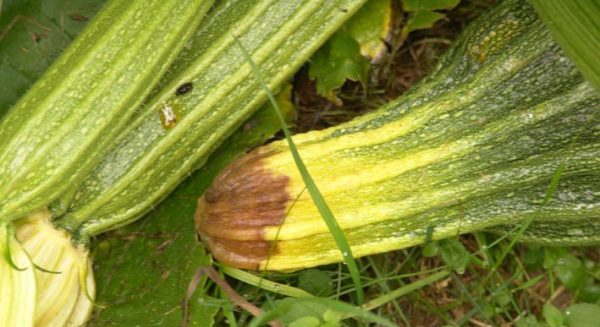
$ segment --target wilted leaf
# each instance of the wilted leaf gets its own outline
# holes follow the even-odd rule
[[[384,42],[388,37],[391,32],[392,26],[392,11],[391,0],[370,0],[347,22],[345,23],[344,27],[348,32],[360,45],[360,51],[363,56],[373,59],[377,59],[386,50],[386,46]]]
[[[335,90],[342,86],[347,79],[360,82],[365,86],[367,82],[367,76],[369,65],[369,61],[361,55],[359,43],[349,34],[345,32],[338,32],[322,47],[313,55],[309,70],[309,77],[317,82],[317,92],[331,101],[337,104],[341,104],[341,100],[336,95]]]

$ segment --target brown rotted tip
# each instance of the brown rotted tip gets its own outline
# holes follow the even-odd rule
[[[265,155],[257,151],[253,151],[232,163],[217,176],[208,190],[198,201],[198,205],[195,215],[196,229],[202,239],[207,245],[216,259],[230,266],[245,269],[259,269],[261,262],[265,262],[269,256],[277,252],[277,248],[264,239],[264,227],[271,226],[277,226],[283,223],[288,203],[290,199],[286,189],[289,179],[287,175],[275,175],[267,170],[262,159]]]

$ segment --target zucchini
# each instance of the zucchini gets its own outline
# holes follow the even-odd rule
[[[554,244],[594,244],[600,242],[600,233],[583,231],[589,225],[600,226],[600,123],[598,119],[600,96],[562,52],[528,3],[522,0],[507,0],[497,5],[471,25],[442,59],[432,74],[408,93],[376,111],[337,127],[294,136],[300,154],[343,230],[355,256],[364,256],[420,244],[429,239],[437,239],[489,228],[502,231],[525,220],[533,219],[533,228],[524,239]],[[196,218],[198,232],[217,259],[229,265],[250,269],[291,270],[342,261],[342,256],[307,192],[285,142],[279,141],[260,148],[234,162],[219,175],[199,202]],[[551,180],[558,169],[561,173],[558,187],[547,204],[544,200]]]
[[[0,123],[0,219],[10,221],[47,205],[62,193],[80,182],[105,155],[116,135],[120,132],[146,96],[178,54],[213,1],[196,0],[142,1],[113,0],[109,2],[71,45],[6,115]]]
[[[85,247],[74,247],[69,234],[55,229],[45,212],[34,212],[50,203],[66,190],[73,189],[107,152],[115,137],[135,113],[137,108],[192,35],[201,18],[211,5],[212,1],[194,0],[174,1],[113,0],[108,3],[74,42],[16,104],[0,123],[0,251],[3,255],[0,265],[0,326],[79,326],[84,323],[92,309],[91,299],[94,295],[93,275],[88,272],[92,265]],[[28,219],[19,219],[30,214]]]
[[[160,84],[161,90],[153,92],[153,98],[146,103],[140,114],[119,137],[112,150],[75,192],[67,192],[52,207],[54,212],[53,223],[71,232],[77,240],[85,243],[89,237],[119,227],[139,218],[165,197],[191,172],[204,164],[209,154],[214,150],[264,102],[266,98],[233,36],[239,39],[262,66],[272,88],[279,88],[334,31],[358,10],[366,0],[305,1],[273,0],[250,1],[235,0],[222,2],[212,11]]]
[[[110,150],[84,180],[67,190],[46,210],[42,209],[16,222],[18,239],[32,260],[46,270],[62,272],[58,274],[36,271],[37,293],[36,325],[60,325],[68,321],[84,322],[88,315],[91,301],[94,297],[94,286],[88,247],[90,237],[126,224],[140,217],[161,200],[195,169],[203,165],[209,154],[254,112],[259,108],[266,98],[234,39],[234,34],[250,50],[255,60],[263,65],[272,88],[279,88],[335,30],[345,22],[366,0],[305,1],[273,0],[248,1],[244,0],[229,0],[221,2],[212,10],[151,94],[150,98],[137,110],[135,118],[129,120],[126,127],[115,137]],[[65,253],[59,260],[51,253]]]

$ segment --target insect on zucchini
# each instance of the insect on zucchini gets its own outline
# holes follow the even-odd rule
[[[177,116],[175,111],[172,106],[164,102],[160,111],[161,120],[163,127],[168,128],[174,128],[177,122]]]
[[[175,92],[175,95],[178,96],[184,95],[193,89],[193,86],[191,82],[186,82],[178,87]]]

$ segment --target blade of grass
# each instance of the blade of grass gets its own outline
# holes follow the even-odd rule
[[[291,133],[287,127],[285,120],[277,103],[273,94],[265,82],[263,78],[260,70],[240,40],[234,35],[235,41],[241,49],[244,56],[250,65],[255,75],[261,86],[266,93],[278,117],[283,131],[295,163],[314,203],[325,222],[337,245],[347,266],[355,286],[358,302],[360,304],[364,303],[364,292],[361,284],[360,275],[357,263],[353,256],[350,246],[341,228],[334,217],[332,212],[303,162],[297,149],[292,139]]]
[[[584,76],[589,81],[600,91],[600,65],[598,65],[598,53],[600,53],[600,30],[598,20],[600,16],[600,6],[597,0],[530,0],[537,12],[545,23],[560,46],[579,69]]]
[[[392,290],[388,284],[387,280],[385,279],[384,275],[377,266],[375,262],[372,257],[367,257],[368,262],[369,261],[371,268],[377,279],[374,282],[383,290],[384,294],[388,294],[392,292]],[[395,301],[390,304],[393,306],[396,313],[399,317],[403,321],[405,325],[409,325],[409,322],[404,313],[398,302]],[[386,255],[385,260],[388,260],[388,257]]]
[[[251,273],[242,270],[227,266],[221,264],[221,269],[225,274],[238,280],[243,282],[268,291],[288,296],[297,298],[304,297],[312,297],[313,295],[301,289],[287,285],[278,283],[268,280],[261,276],[257,276]]]
[[[463,317],[459,319],[457,323],[461,326],[466,324],[475,314],[479,314],[490,326],[494,326],[489,316],[485,315],[482,305],[480,297],[476,299],[469,291],[467,287],[459,277],[454,273],[451,274],[452,278],[454,282],[458,287],[460,291],[465,297],[467,302],[471,304],[472,309],[467,312]],[[485,285],[483,282],[481,285]]]
[[[447,276],[450,274],[448,270],[444,270],[433,274],[424,278],[397,289],[381,296],[368,302],[363,305],[363,309],[370,311],[395,299],[399,297],[403,296],[416,290],[426,286]]]

